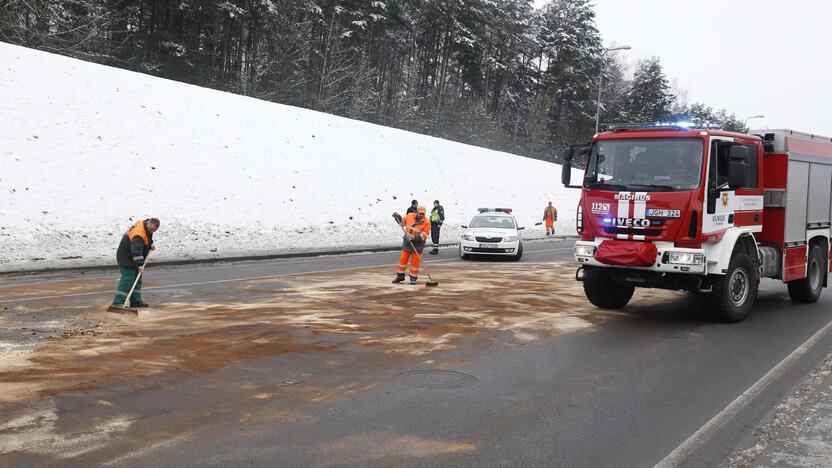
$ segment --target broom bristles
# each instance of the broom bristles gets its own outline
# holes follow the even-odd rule
[[[138,314],[138,310],[129,308],[114,306],[112,305],[108,307],[107,311],[110,312],[128,314]]]

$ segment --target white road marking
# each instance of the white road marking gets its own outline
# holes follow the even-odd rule
[[[142,288],[143,291],[168,289],[202,285],[217,284],[284,277],[356,270],[387,267],[396,267],[398,264],[386,264],[384,265],[375,265],[334,269],[280,274],[260,276],[243,277],[219,280],[215,280],[148,287]],[[107,290],[103,291],[95,291],[80,293],[75,293],[12,299],[0,299],[0,303],[24,302],[50,299],[108,294],[113,294],[114,290]],[[526,255],[538,253],[558,251],[573,250],[572,247],[564,248],[544,249],[526,252]],[[448,259],[426,260],[423,263],[437,263],[455,261],[459,261],[458,257]]]
[[[567,250],[572,251],[574,250],[574,247],[566,247],[568,248],[563,248],[545,249],[530,251],[524,253],[531,254],[544,252],[559,251],[563,251]]]
[[[755,383],[686,440],[678,446],[662,460],[656,464],[654,468],[668,468],[675,467],[687,459],[694,450],[711,437],[729,420],[736,415],[745,407],[757,397],[762,394],[771,383],[786,372],[799,358],[805,354],[832,329],[832,320],[785,358]]]

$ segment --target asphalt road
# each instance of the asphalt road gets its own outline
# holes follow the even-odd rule
[[[507,327],[483,328],[470,333],[442,332],[456,340],[414,356],[374,345],[358,345],[341,332],[298,331],[291,338],[308,346],[278,352],[249,353],[220,365],[159,370],[136,377],[92,381],[77,387],[42,393],[0,405],[0,464],[31,466],[52,462],[59,465],[188,466],[202,465],[305,466],[401,465],[406,466],[643,466],[707,466],[726,465],[733,450],[754,443],[753,430],[768,418],[773,407],[832,349],[832,335],[818,334],[811,346],[779,367],[782,361],[832,321],[832,294],[826,290],[818,304],[793,306],[783,285],[765,280],[756,308],[744,323],[729,325],[712,322],[703,296],[675,293],[660,300],[637,301],[620,313],[586,312],[579,327],[519,340]],[[275,292],[262,286],[273,280],[301,281],[321,275],[336,283],[381,266],[376,273],[392,280],[396,253],[381,253],[175,266],[150,268],[144,299],[150,303],[216,301],[230,294],[240,303],[256,304]],[[56,303],[76,311],[93,304],[106,304],[114,280],[110,271],[86,271],[0,277],[0,305],[17,314],[39,313]],[[478,282],[499,282],[502,270],[532,281],[546,269],[545,263],[570,260],[572,241],[527,242],[522,262],[459,261],[451,248],[426,262],[441,284],[466,285],[475,292],[465,298],[473,310],[490,306],[487,292],[476,294]],[[352,308],[362,308],[361,287],[348,298]],[[426,307],[417,297],[396,310]],[[408,347],[405,333],[397,335],[399,351]],[[374,316],[368,323],[383,322],[387,313]],[[330,301],[307,303],[311,311]],[[199,353],[223,353],[201,347]],[[140,366],[142,360],[134,356],[132,367]],[[130,361],[107,365],[131,367]],[[552,283],[553,292],[567,283]],[[166,348],[173,358],[178,348]]]

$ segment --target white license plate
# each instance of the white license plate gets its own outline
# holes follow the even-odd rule
[[[498,248],[498,244],[494,243],[481,243],[480,246],[480,248],[484,248],[491,249]]]
[[[680,218],[680,210],[670,209],[646,209],[646,216],[649,217],[674,218]]]

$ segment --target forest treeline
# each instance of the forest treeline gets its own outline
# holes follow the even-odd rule
[[[698,103],[688,103],[683,92],[673,90],[658,58],[643,59],[629,71],[618,55],[605,49],[590,0],[553,0],[538,10],[527,0],[0,0],[0,39],[8,42],[185,82],[546,160],[555,160],[562,145],[588,140],[594,132],[598,91],[601,86],[601,123],[647,121],[687,117],[739,131],[744,126],[733,114]]]

